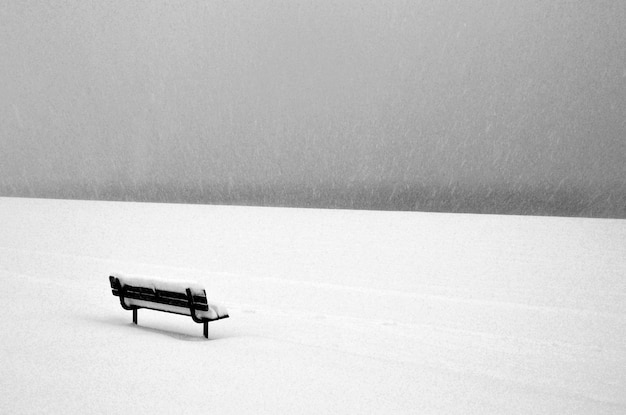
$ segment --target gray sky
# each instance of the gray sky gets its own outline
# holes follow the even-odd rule
[[[444,2],[436,0],[281,1],[111,0],[20,1],[0,0],[0,184],[75,180],[87,183],[163,180],[270,183],[369,182],[489,184],[515,186],[527,184],[580,185],[618,184],[623,187],[626,168],[626,1],[501,0]]]

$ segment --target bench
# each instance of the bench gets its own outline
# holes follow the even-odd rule
[[[119,297],[120,303],[123,309],[133,311],[133,323],[137,325],[137,310],[142,308],[190,316],[196,323],[204,324],[204,337],[208,339],[208,322],[228,318],[228,312],[224,307],[208,302],[205,290],[195,282],[174,281],[117,274],[113,274],[109,278],[113,295]]]

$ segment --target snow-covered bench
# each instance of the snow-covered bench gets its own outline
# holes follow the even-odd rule
[[[230,317],[224,307],[207,301],[206,292],[201,286],[194,282],[174,281],[118,274],[114,274],[109,277],[113,295],[119,297],[121,305],[124,309],[133,311],[133,323],[137,325],[137,310],[141,308],[191,316],[193,321],[204,325],[204,337],[208,339],[208,322]]]

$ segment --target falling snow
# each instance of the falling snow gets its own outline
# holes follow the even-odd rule
[[[4,5],[0,14],[0,118],[0,194],[26,196],[414,210],[430,210],[626,217],[626,144],[624,63],[626,59],[626,10],[621,3],[488,2],[443,4],[433,1],[410,2],[398,0],[350,2],[256,2],[155,1],[147,3],[115,0],[94,6],[79,1],[33,5],[17,2]]]

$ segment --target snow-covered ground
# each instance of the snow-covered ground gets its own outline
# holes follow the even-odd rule
[[[0,198],[0,413],[165,413],[351,413],[574,414],[626,413],[626,220],[294,209]],[[202,338],[202,326],[183,316],[139,310],[139,326],[132,326],[130,314],[111,293],[107,276],[114,271],[201,282],[209,298],[227,307],[231,318],[210,324],[210,341]]]

